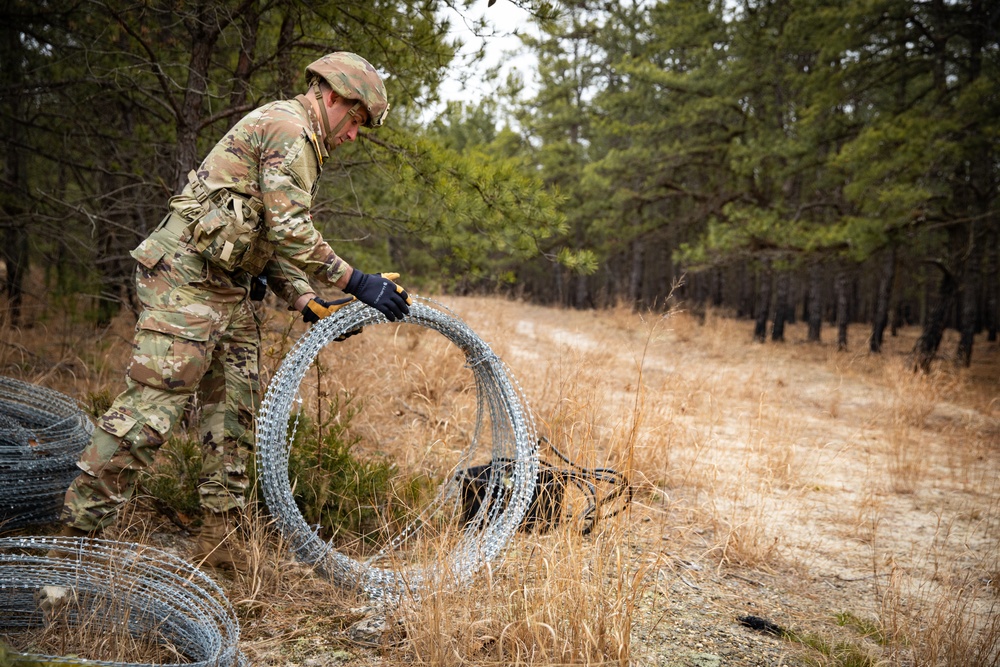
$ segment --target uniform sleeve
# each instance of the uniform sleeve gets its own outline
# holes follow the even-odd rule
[[[268,285],[274,293],[288,303],[289,309],[293,309],[295,301],[303,294],[314,292],[305,273],[289,261],[275,256],[265,266],[264,273],[267,277]]]
[[[266,136],[261,160],[260,182],[268,239],[275,246],[274,269],[279,278],[286,281],[289,289],[301,294],[312,291],[303,276],[314,276],[332,285],[346,273],[348,266],[323,239],[313,224],[310,213],[314,186],[319,174],[319,166],[305,135],[300,129],[297,137],[290,137],[286,142],[279,136],[272,139]]]

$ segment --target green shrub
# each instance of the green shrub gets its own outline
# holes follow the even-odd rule
[[[332,417],[319,428],[304,415],[293,417],[288,430],[294,433],[289,462],[289,476],[297,504],[307,523],[319,527],[321,537],[332,540],[340,547],[351,546],[361,550],[384,541],[386,534],[396,530],[407,521],[423,496],[432,486],[426,477],[407,477],[401,473],[394,461],[384,456],[369,457],[358,453],[356,448],[361,438],[350,433],[350,423],[358,410],[346,394],[343,401],[337,396],[331,408]]]
[[[198,487],[202,469],[202,453],[200,444],[196,438],[175,437],[170,439],[160,450],[152,467],[142,481],[142,486],[146,493],[152,496],[161,511],[174,512],[182,517],[191,518],[200,514],[200,499]]]
[[[104,414],[111,406],[115,398],[109,389],[104,389],[94,392],[88,392],[86,396],[87,407],[89,414],[96,418]]]

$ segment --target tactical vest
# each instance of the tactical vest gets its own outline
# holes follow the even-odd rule
[[[253,276],[260,275],[273,254],[274,244],[267,240],[265,227],[261,213],[264,205],[258,199],[234,193],[224,188],[211,193],[193,169],[187,176],[192,193],[202,208],[194,210],[186,216],[191,225],[191,243],[205,259],[228,272],[242,270]]]

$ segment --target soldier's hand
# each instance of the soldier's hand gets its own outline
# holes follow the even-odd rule
[[[352,275],[344,291],[355,296],[364,303],[379,310],[388,320],[393,321],[399,320],[410,312],[408,305],[413,302],[404,289],[393,281],[398,278],[398,273],[368,274],[353,268]]]
[[[307,323],[313,324],[326,317],[331,315],[349,303],[354,301],[355,297],[349,297],[330,301],[317,297],[312,297],[302,309],[303,320]]]
[[[302,310],[303,318],[306,323],[313,324],[337,311],[348,304],[356,300],[354,297],[349,297],[330,301],[317,297],[313,297]],[[338,336],[334,341],[342,341],[363,331],[364,327],[357,327]]]

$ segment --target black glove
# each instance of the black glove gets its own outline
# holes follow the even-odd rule
[[[390,273],[384,274],[367,274],[355,268],[344,291],[355,296],[364,303],[377,309],[390,321],[399,320],[410,312],[408,305],[412,301],[404,289],[392,281],[399,275]]]

